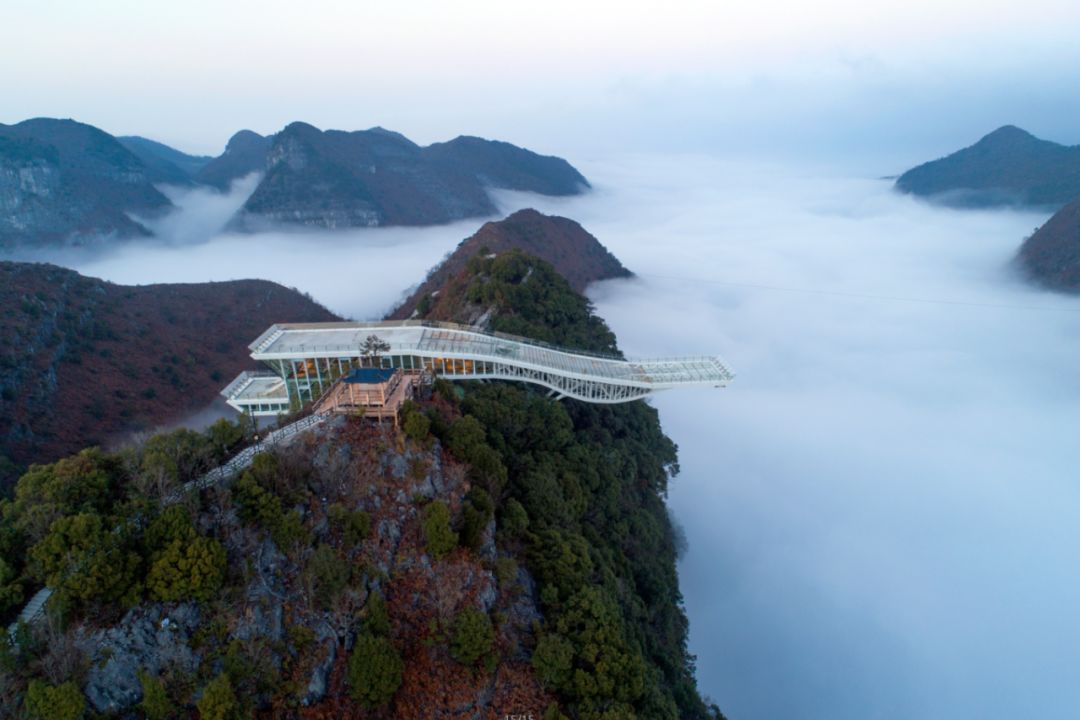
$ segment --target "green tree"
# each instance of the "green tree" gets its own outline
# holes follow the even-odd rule
[[[31,548],[30,552],[36,577],[65,596],[77,602],[93,600],[133,603],[142,589],[136,577],[141,561],[138,555],[129,550],[120,534],[106,526],[101,516],[91,513],[82,513],[54,521],[45,538]]]
[[[8,512],[15,528],[26,535],[32,543],[42,539],[48,532],[53,522],[63,516],[86,512],[102,513],[108,510],[114,499],[120,469],[117,463],[95,447],[48,465],[34,465],[18,480],[13,504]]]
[[[241,720],[241,707],[229,677],[226,673],[221,673],[206,686],[201,697],[196,705],[200,715],[200,720]]]
[[[446,504],[437,500],[426,505],[422,512],[422,526],[428,552],[436,559],[440,559],[452,550],[457,545],[458,537],[451,527],[449,510]]]
[[[214,455],[219,462],[225,460],[233,449],[244,439],[244,429],[241,424],[232,422],[225,418],[221,418],[212,424],[205,430],[205,434],[213,449]]]
[[[146,546],[152,554],[163,550],[175,541],[189,542],[195,539],[197,535],[188,510],[181,505],[171,505],[163,510],[159,515],[152,520],[145,533],[144,540]]]
[[[469,461],[476,449],[485,444],[486,435],[484,427],[478,419],[472,415],[466,415],[451,425],[447,439],[449,449],[460,459]]]
[[[523,505],[516,498],[510,498],[503,506],[500,522],[500,530],[507,538],[521,539],[529,528],[530,522],[528,514]]]
[[[480,549],[484,531],[493,517],[494,513],[494,505],[489,494],[482,487],[473,487],[466,495],[462,506],[461,527],[461,540],[464,545],[474,550]]]
[[[18,574],[14,567],[2,557],[0,557],[0,615],[6,614],[12,608],[22,603],[24,595],[23,586]]]
[[[142,690],[142,699],[139,706],[147,720],[166,720],[176,715],[176,708],[169,699],[165,688],[160,678],[140,670],[138,676]]]
[[[239,514],[242,520],[268,528],[279,522],[282,514],[282,507],[279,499],[261,485],[253,472],[249,470],[244,472],[234,483],[232,487],[232,495],[239,507]]]
[[[490,655],[492,651],[495,635],[493,626],[487,614],[474,607],[465,607],[454,619],[452,629],[451,654],[458,662],[471,666]]]
[[[147,587],[154,599],[169,602],[187,599],[208,600],[215,596],[223,582],[226,568],[226,553],[222,544],[213,538],[197,537],[189,541],[178,539],[172,541],[160,554],[154,562],[147,577]]]
[[[369,359],[372,365],[378,366],[378,359],[381,353],[389,352],[391,348],[390,344],[372,333],[365,339],[361,346],[361,352],[363,356]]]
[[[162,470],[175,470],[175,479],[182,482],[193,479],[210,468],[214,463],[215,449],[210,439],[201,433],[184,428],[155,435],[148,440],[144,446],[144,458],[154,457]]]
[[[27,689],[24,702],[27,714],[31,720],[78,720],[84,716],[86,708],[86,699],[74,681],[69,681],[57,686],[50,685],[40,680],[31,680]]]
[[[379,637],[365,633],[359,637],[347,664],[346,679],[350,695],[369,709],[380,707],[388,703],[394,696],[400,686],[404,664],[397,650],[387,638]]]
[[[639,649],[627,640],[623,621],[617,604],[605,590],[594,586],[584,586],[572,597],[565,612],[561,614],[555,624],[556,631],[574,646],[574,670],[568,685],[561,688],[577,699],[582,709],[594,714],[613,701],[630,705],[643,695],[645,688],[645,664]]]
[[[369,595],[364,611],[364,621],[363,626],[366,633],[376,636],[383,637],[389,636],[391,628],[390,621],[383,596],[380,592],[373,590]]]
[[[532,656],[531,663],[537,674],[537,678],[546,686],[553,689],[563,689],[567,687],[572,676],[574,655],[574,647],[571,642],[559,634],[549,632],[544,634],[539,640]]]

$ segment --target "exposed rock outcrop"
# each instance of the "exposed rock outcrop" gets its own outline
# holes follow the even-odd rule
[[[90,703],[98,713],[117,713],[134,707],[143,697],[138,673],[142,671],[154,676],[169,668],[190,674],[198,667],[198,658],[188,644],[199,625],[200,613],[196,604],[188,603],[174,606],[154,604],[137,607],[128,612],[120,623],[113,627],[97,631],[84,638],[82,646],[91,661],[85,692]]]
[[[106,238],[146,236],[149,231],[129,216],[130,212],[149,217],[171,207],[171,202],[153,186],[154,178],[142,161],[108,134],[94,127],[73,121],[38,118],[11,125],[0,125],[0,249],[45,244],[82,243],[96,242]]]

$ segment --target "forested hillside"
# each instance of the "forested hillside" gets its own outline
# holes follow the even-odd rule
[[[5,494],[19,469],[32,462],[50,461],[89,445],[108,443],[130,432],[149,430],[206,407],[226,383],[251,362],[247,344],[273,322],[334,320],[336,316],[300,293],[271,282],[254,280],[193,284],[117,285],[48,264],[0,262],[0,496]]]
[[[146,717],[469,718],[702,718],[714,716],[697,694],[675,570],[675,540],[664,503],[667,484],[677,468],[676,447],[661,431],[655,410],[641,401],[610,407],[552,400],[524,385],[441,382],[401,411],[401,430],[342,416],[257,460],[233,483],[178,497],[175,489],[248,442],[248,429],[222,422],[203,435],[181,430],[111,455],[93,449],[23,475],[13,502],[0,503],[0,598],[9,611],[42,582],[55,589],[48,623],[20,630],[16,644],[0,653],[0,711],[32,718],[79,718],[91,713],[143,713]],[[614,351],[615,337],[547,263],[518,253],[476,258],[440,294],[451,308],[470,314],[480,306],[492,328],[523,333],[595,351]]]

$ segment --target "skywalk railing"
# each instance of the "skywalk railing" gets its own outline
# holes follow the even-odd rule
[[[272,342],[270,338],[278,331],[286,332],[291,329],[305,330],[336,329],[354,329],[358,330],[414,327],[449,330],[502,339],[525,345],[535,346],[561,352],[619,361],[627,360],[619,353],[605,353],[587,350],[569,349],[538,340],[495,331],[489,331],[476,327],[441,321],[419,320],[397,321],[343,322],[311,323],[282,323],[276,324],[263,333],[249,347],[254,353],[263,352]]]
[[[617,358],[560,349],[550,346],[536,346],[548,351],[571,357],[584,357],[609,362],[616,366],[648,366],[670,364],[718,364],[726,369],[726,364],[714,356],[694,356],[651,358]],[[494,359],[504,359],[511,356],[504,352],[500,353],[497,348],[434,348],[426,343],[399,343],[392,345],[390,350],[382,353],[380,357],[384,358],[413,351],[426,353],[443,352],[448,356],[457,355],[487,355]],[[300,353],[350,353],[356,356],[362,356],[362,350],[355,344],[346,343],[326,344],[298,343],[273,352],[277,354]]]
[[[312,414],[268,434],[258,443],[243,450],[224,464],[206,473],[199,478],[188,482],[162,500],[163,505],[170,505],[177,502],[190,492],[209,488],[230,478],[248,468],[252,464],[254,456],[268,450],[276,444],[325,421],[328,416],[320,414]]]

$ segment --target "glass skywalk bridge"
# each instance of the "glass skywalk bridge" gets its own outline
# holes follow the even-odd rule
[[[692,357],[637,360],[562,349],[536,341],[453,324],[424,321],[399,321],[395,322],[274,324],[250,345],[251,356],[271,368],[272,373],[243,373],[221,392],[232,407],[257,415],[271,415],[319,397],[336,379],[353,368],[372,365],[418,372],[425,370],[449,379],[491,379],[524,381],[547,387],[557,396],[597,403],[629,402],[658,391],[685,386],[724,387],[735,377],[718,357]],[[364,344],[372,334],[388,346],[376,356],[365,354]]]

